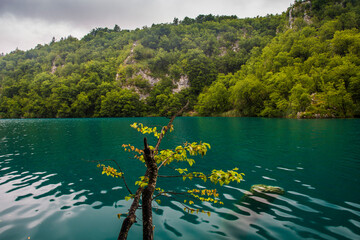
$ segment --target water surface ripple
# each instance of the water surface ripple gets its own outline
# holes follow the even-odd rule
[[[360,119],[324,120],[301,120],[246,118],[177,118],[175,122],[175,131],[166,137],[163,147],[172,147],[187,141],[208,141],[212,147],[205,158],[196,158],[195,170],[210,171],[215,168],[228,169],[238,167],[246,174],[245,181],[239,184],[231,184],[218,189],[224,205],[202,203],[198,206],[212,212],[210,218],[206,214],[190,215],[184,212],[182,204],[172,199],[163,199],[161,205],[154,205],[155,239],[352,239],[360,239],[360,189],[359,185],[360,155]],[[128,126],[133,122],[142,122],[149,125],[162,125],[167,123],[167,119],[157,118],[123,118],[119,119],[48,119],[26,120],[0,120],[0,239],[90,239],[116,239],[121,223],[116,214],[128,212],[130,202],[123,200],[127,193],[120,181],[102,175],[96,164],[87,160],[116,159],[124,170],[130,183],[138,179],[145,168],[123,151],[121,145],[127,143],[140,147],[142,136]],[[178,191],[195,188],[213,188],[209,183],[197,182],[184,182],[173,179],[159,179],[159,185]],[[279,186],[285,189],[285,194],[281,196],[271,194],[248,197],[244,196],[253,184],[265,184]],[[141,216],[139,212],[139,221],[132,228],[129,239],[141,239]]]

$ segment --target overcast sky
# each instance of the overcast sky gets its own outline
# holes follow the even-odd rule
[[[130,29],[141,28],[144,26],[150,26],[154,23],[169,23],[176,17],[181,20],[186,16],[194,18],[200,14],[227,15],[236,15],[240,18],[262,16],[280,13],[286,10],[294,0],[0,0],[0,53],[8,53],[18,48],[22,50],[27,50],[33,48],[38,44],[49,43],[54,36],[56,40],[71,35],[79,39],[96,27],[104,27],[113,28],[115,24],[119,25],[121,29]]]

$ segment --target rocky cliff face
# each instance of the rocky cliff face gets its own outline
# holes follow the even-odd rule
[[[162,79],[163,78],[155,77],[149,69],[141,65],[139,65],[134,56],[134,50],[137,45],[136,40],[132,45],[129,54],[118,68],[115,79],[115,81],[119,82],[123,89],[128,89],[133,91],[139,94],[140,99],[146,99],[149,95],[149,93]],[[188,76],[184,75],[177,80],[172,78],[172,82],[174,87],[172,91],[174,93],[178,93],[182,90],[190,87],[190,84]],[[170,77],[166,74],[166,78]]]
[[[173,84],[177,87],[173,89],[173,93],[177,93],[184,89],[189,88],[190,86],[189,80],[187,76],[181,76],[179,80],[177,81],[173,81]]]
[[[311,24],[311,0],[306,0],[304,1],[297,1],[288,9],[289,25],[290,29],[292,29],[295,25],[296,20],[299,19],[303,20],[306,24]]]

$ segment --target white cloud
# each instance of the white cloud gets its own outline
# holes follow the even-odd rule
[[[33,48],[38,44],[50,43],[53,36],[57,39],[71,35],[75,37],[80,38],[89,31],[87,29],[77,28],[76,26],[72,26],[66,23],[62,22],[51,23],[40,20],[32,19],[16,19],[13,15],[7,14],[0,17],[0,32],[2,36],[0,46],[0,52],[9,53],[17,48],[21,50],[27,50]]]
[[[154,23],[164,23],[171,22],[175,16],[181,20],[186,16],[193,18],[200,14],[227,15],[236,15],[240,18],[251,17],[280,13],[286,10],[294,0],[182,0],[73,0],[0,0],[0,32],[2,37],[0,39],[0,52],[8,52],[13,50],[17,47],[24,50],[35,47],[36,45],[50,42],[53,36],[57,38],[64,37],[71,35],[80,38],[94,28],[99,27],[107,27],[112,28],[115,24],[119,25],[122,29],[131,29],[140,28],[146,25],[150,26]]]

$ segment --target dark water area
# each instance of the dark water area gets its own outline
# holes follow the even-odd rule
[[[237,167],[245,174],[245,181],[218,188],[223,205],[204,203],[199,203],[200,207],[212,212],[210,217],[206,214],[188,214],[183,211],[183,206],[172,199],[163,199],[160,205],[154,204],[155,239],[360,239],[360,119],[302,120],[250,118],[177,118],[174,123],[175,130],[164,139],[162,148],[172,148],[185,142],[201,141],[211,143],[211,149],[204,158],[197,158],[192,170],[208,172],[215,168],[225,170]],[[29,239],[116,239],[120,229],[122,220],[117,218],[117,213],[127,213],[131,202],[123,200],[128,194],[121,180],[102,175],[95,163],[87,160],[116,159],[124,170],[130,187],[135,191],[134,181],[146,171],[141,163],[123,151],[122,144],[130,144],[142,148],[142,135],[128,126],[135,121],[151,126],[167,124],[168,120],[164,118],[118,118],[114,119],[58,119],[0,120],[0,240]],[[285,195],[264,198],[259,196],[244,200],[243,195],[254,184],[265,184],[285,188]],[[180,191],[185,189],[202,188],[214,188],[211,184],[198,181],[184,181],[177,179],[159,179],[158,185],[168,189]],[[138,220],[129,233],[129,239],[142,239],[141,212],[137,212]],[[175,166],[183,168],[190,166],[179,164]]]

